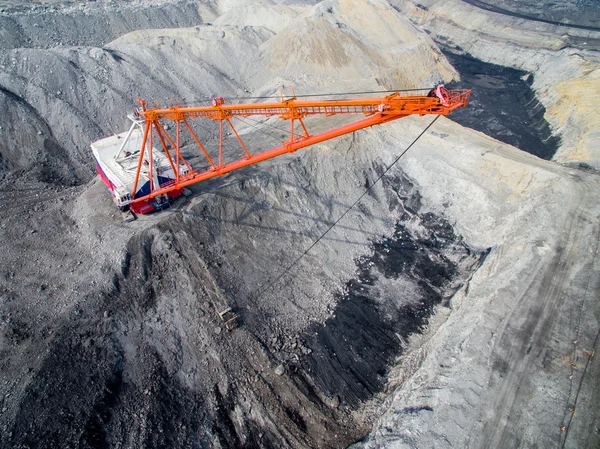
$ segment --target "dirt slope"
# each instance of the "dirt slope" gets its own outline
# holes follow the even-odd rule
[[[7,109],[3,148],[2,241],[7,243],[2,273],[2,387],[1,445],[9,447],[177,447],[343,447],[367,433],[370,417],[358,410],[384,387],[386,370],[402,350],[402,341],[425,324],[435,304],[444,303],[480,263],[483,249],[468,246],[438,214],[420,212],[420,196],[412,181],[399,171],[361,203],[329,237],[295,268],[293,275],[266,291],[265,286],[334,220],[393,159],[398,147],[385,147],[358,134],[255,169],[194,188],[196,197],[165,213],[124,225],[99,180],[90,181],[93,165],[87,145],[95,137],[125,128],[124,116],[137,97],[205,99],[222,92],[237,95],[276,92],[282,82],[293,81],[298,89],[317,88],[341,75],[335,90],[384,87],[411,79],[419,85],[450,78],[455,74],[432,42],[385,3],[331,2],[320,5],[272,6],[275,18],[291,16],[317,32],[321,46],[305,56],[317,58],[314,75],[301,71],[302,57],[286,66],[287,74],[279,77],[284,39],[303,42],[302,28],[288,27],[277,33],[276,22],[254,25],[218,23],[175,29],[137,30],[101,47],[20,48],[3,50],[1,79]],[[401,56],[415,58],[423,52],[427,60],[409,72],[381,71],[382,80],[366,79],[361,71],[394,66]],[[363,30],[354,14],[359,9],[373,21],[384,20],[397,34],[382,47],[379,30]],[[243,326],[230,333],[221,328],[217,313],[227,306],[235,307]],[[390,253],[406,261],[395,267],[386,261]],[[250,141],[258,138],[249,130],[243,130]]]
[[[453,298],[447,321],[431,329],[431,340],[416,337],[412,351],[402,360],[391,381],[397,388],[382,408],[385,412],[376,425],[376,430],[360,447],[507,447],[595,447],[598,437],[594,431],[598,418],[598,408],[583,399],[595,389],[595,373],[587,366],[598,330],[597,275],[598,225],[597,190],[598,176],[594,173],[562,168],[552,163],[546,163],[496,143],[479,141],[472,149],[463,144],[456,126],[449,123],[437,125],[437,135],[443,134],[453,150],[450,154],[433,149],[440,146],[425,143],[419,148],[425,155],[409,159],[404,168],[423,183],[421,190],[432,208],[446,207],[446,213],[455,218],[459,231],[469,240],[493,246],[485,262],[469,283],[468,291]],[[454,179],[486,173],[487,179],[480,179],[480,189],[464,189],[467,194],[456,196],[451,187],[430,173],[438,165],[454,172]],[[578,410],[571,422],[571,409]],[[478,151],[478,157],[469,157],[472,151]],[[420,368],[409,378],[415,367]]]
[[[319,447],[345,447],[368,435],[365,447],[532,447],[594,445],[598,413],[593,403],[595,358],[587,365],[598,323],[595,245],[597,241],[597,174],[540,160],[441,118],[371,192],[284,279],[270,285],[383,171],[431,121],[430,117],[408,118],[381,128],[366,130],[193,188],[194,195],[166,212],[123,224],[102,183],[94,176],[89,141],[124,129],[136,98],[201,102],[221,93],[230,96],[271,95],[290,82],[300,92],[422,87],[458,76],[433,41],[385,1],[265,2],[159,2],[110,3],[30,6],[4,10],[2,19],[22,28],[0,53],[0,102],[5,113],[0,124],[0,237],[5,253],[0,265],[0,446],[5,447]],[[565,136],[578,136],[574,152],[594,161],[589,124],[577,108],[572,121],[549,120]],[[593,83],[594,70],[584,70],[589,61],[568,65],[578,57],[561,53],[562,83],[574,78]],[[550,55],[564,40],[530,31],[521,35]],[[229,333],[220,324],[217,313],[230,305],[239,313],[241,326]],[[94,24],[107,19],[112,42],[105,42]],[[42,43],[45,32],[68,37],[61,45]],[[249,127],[242,130],[251,142],[266,138]],[[404,10],[417,24],[425,18],[408,7]],[[549,95],[548,108],[570,99]],[[132,7],[139,22],[122,20]],[[72,23],[83,24],[86,29],[71,33]],[[37,21],[46,12],[56,21]],[[211,143],[208,127],[199,134]],[[568,409],[584,410],[572,419]],[[393,2],[402,11],[408,3]]]

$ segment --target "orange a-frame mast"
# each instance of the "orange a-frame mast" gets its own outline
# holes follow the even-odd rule
[[[146,122],[132,195],[133,203],[147,201],[155,197],[254,164],[367,127],[384,123],[414,114],[423,115],[430,114],[445,115],[457,108],[467,105],[472,90],[446,90],[440,86],[427,95],[402,95],[398,92],[380,98],[359,98],[335,100],[299,100],[295,97],[276,102],[245,104],[226,104],[221,96],[213,99],[212,106],[194,107],[147,108],[144,100],[139,100],[141,107],[135,114]],[[251,154],[231,122],[232,117],[248,117],[252,116],[276,117],[290,121],[290,137],[279,146],[255,154]],[[149,142],[148,149],[151,161],[152,137],[155,132],[175,174],[175,180],[161,185],[153,185],[151,176],[149,194],[135,198],[146,146]],[[204,118],[219,122],[219,148],[218,161],[213,161],[189,124],[187,119]],[[315,115],[329,116],[343,114],[364,115],[361,120],[313,135],[309,132],[302,118]],[[203,172],[194,171],[180,153],[180,136],[182,125],[189,133],[211,167]],[[244,154],[242,158],[227,163],[223,162],[223,131],[225,121],[238,139]],[[161,123],[165,120],[175,121],[175,139],[171,138]],[[187,173],[180,175],[180,160],[188,169]],[[301,127],[296,127],[296,120]]]

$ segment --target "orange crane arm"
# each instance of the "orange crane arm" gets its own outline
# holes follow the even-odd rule
[[[402,96],[397,92],[382,98],[366,98],[335,100],[298,101],[295,97],[283,101],[257,104],[219,104],[219,99],[215,99],[213,106],[197,107],[174,107],[166,109],[156,108],[139,111],[146,121],[166,119],[175,121],[185,118],[194,118],[203,117],[215,120],[220,120],[235,116],[278,116],[283,119],[290,119],[313,115],[362,114],[368,115],[378,113],[395,113],[402,112],[406,115],[413,114],[446,114],[459,107],[466,105],[469,99],[470,90],[452,90],[447,92],[448,96],[447,105],[440,104],[440,98],[433,96]]]
[[[428,114],[445,115],[460,107],[468,105],[471,90],[448,90],[438,87],[426,95],[401,95],[397,92],[387,96],[378,98],[361,98],[337,100],[317,100],[299,101],[294,97],[277,102],[226,105],[221,97],[214,98],[212,106],[196,107],[147,108],[145,102],[139,100],[141,107],[135,114],[145,121],[145,126],[143,146],[152,141],[153,130],[158,136],[161,147],[175,171],[176,179],[157,186],[151,184],[150,194],[135,198],[145,149],[141,149],[132,197],[134,203],[146,202],[151,199],[199,182],[204,181],[259,162],[371,126],[381,124],[413,114],[423,115]],[[290,121],[290,138],[279,146],[256,154],[250,153],[231,122],[232,117],[251,117],[250,116],[277,117]],[[213,162],[188,123],[188,119],[207,118],[219,122],[219,150],[218,163]],[[366,117],[355,122],[310,136],[302,118],[315,115],[329,116],[342,114],[360,114]],[[181,154],[179,148],[181,124],[186,128],[212,167],[200,173],[191,169]],[[230,126],[244,151],[243,158],[227,163],[223,163],[223,121]],[[175,144],[162,125],[160,120],[169,120],[176,122]],[[183,162],[190,170],[180,176],[179,169],[179,161]],[[296,134],[295,121],[300,123],[301,134]],[[177,163],[173,164],[172,152],[174,152]],[[148,150],[151,159],[152,148],[150,143]]]

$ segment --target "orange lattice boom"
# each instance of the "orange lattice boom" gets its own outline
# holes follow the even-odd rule
[[[109,138],[96,142],[92,146],[97,162],[98,171],[111,190],[118,205],[122,207],[129,206],[132,211],[144,213],[155,209],[170,198],[179,197],[185,187],[254,164],[367,127],[381,124],[410,115],[445,115],[457,108],[468,105],[471,90],[447,90],[439,85],[426,95],[401,95],[399,91],[383,97],[330,100],[300,100],[296,97],[284,98],[277,102],[241,104],[228,104],[220,97],[214,98],[211,106],[189,107],[149,108],[144,101],[139,100],[141,107],[137,110],[133,125],[129,132],[118,136],[115,142],[108,142]],[[289,121],[289,136],[281,145],[255,153],[251,153],[233,125],[232,118],[253,117],[275,117]],[[189,120],[202,118],[219,122],[218,160],[213,160],[190,125]],[[303,119],[310,116],[330,117],[336,115],[355,115],[363,117],[354,122],[315,134],[309,132]],[[180,152],[181,133],[185,128],[208,163],[210,168],[199,172],[193,169]],[[225,163],[223,152],[224,126],[229,127],[237,139],[243,152],[242,158]],[[126,182],[119,175],[120,167],[129,173],[135,172],[132,185]],[[163,124],[166,120],[174,123],[174,137],[170,136]],[[126,143],[132,140],[139,146],[131,151],[126,150]],[[103,151],[111,154],[111,163],[106,163],[107,158]],[[153,141],[159,141],[159,151],[153,147]],[[133,168],[132,159],[138,160]],[[134,132],[136,124],[140,130]],[[109,147],[113,150],[103,150]]]

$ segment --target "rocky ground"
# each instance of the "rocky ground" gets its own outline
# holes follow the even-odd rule
[[[414,3],[408,1],[242,2],[214,2],[5,2],[1,13],[0,98],[4,112],[0,125],[0,238],[5,252],[0,267],[0,446],[5,447],[346,447],[360,440],[359,447],[596,447],[599,441],[597,359],[591,356],[597,342],[599,312],[597,303],[598,183],[593,113],[597,64],[593,50],[582,49],[581,28],[562,36],[537,22],[515,39],[506,28],[517,18],[465,3],[455,6],[470,22],[467,27],[434,1]],[[321,242],[288,272],[284,272],[431,122],[431,117],[411,118],[354,134],[193,187],[193,195],[163,212],[125,224],[94,172],[89,142],[127,127],[125,116],[139,98],[201,102],[219,94],[229,97],[273,95],[282,84],[294,84],[298,93],[415,88],[460,79],[474,87],[474,108],[456,119],[493,137],[441,118]],[[240,326],[230,332],[223,327],[217,314],[229,306],[237,312]],[[242,126],[245,139],[260,146],[276,138]],[[210,147],[213,130],[202,125],[196,130]],[[490,92],[503,97],[503,104],[489,102]],[[488,127],[475,126],[483,113]],[[479,65],[480,60],[512,68]],[[485,53],[488,40],[498,45]],[[310,130],[324,125],[309,121]]]

